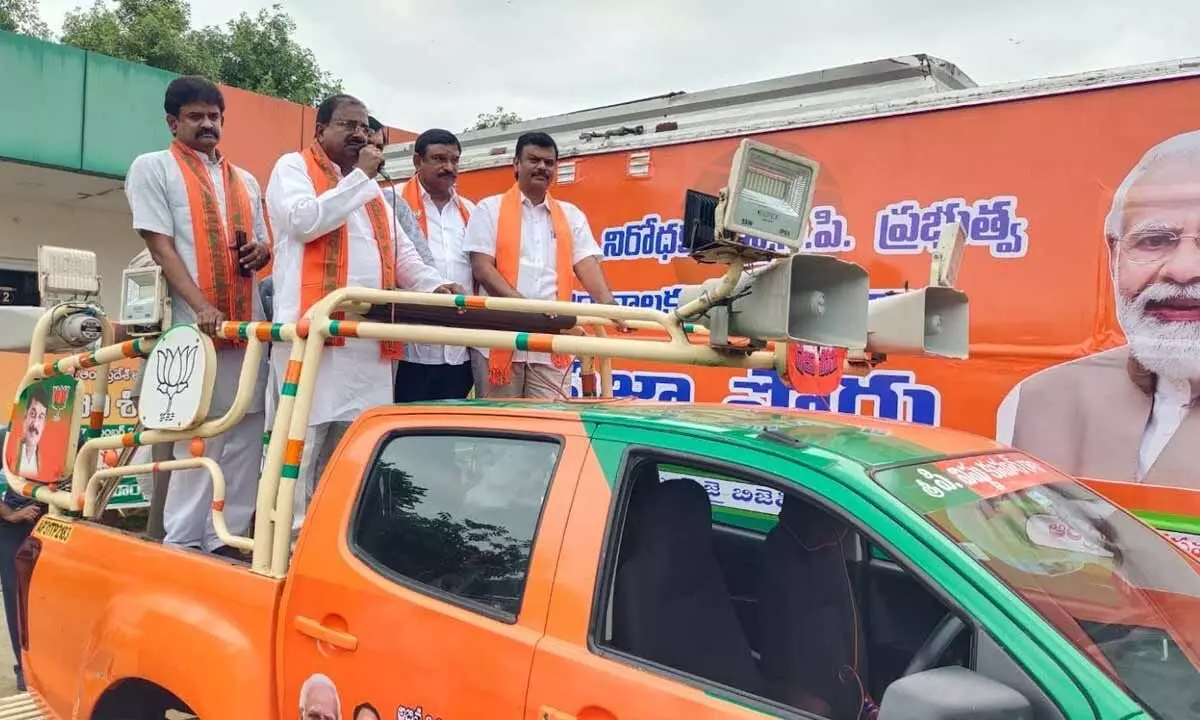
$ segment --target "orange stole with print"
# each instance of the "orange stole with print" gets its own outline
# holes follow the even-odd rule
[[[300,308],[301,318],[317,302],[334,290],[345,287],[348,280],[348,226],[344,224],[305,245],[302,262]],[[395,243],[387,216],[387,211],[383,197],[376,196],[365,205],[378,249],[381,269],[381,288],[385,290],[395,289]],[[310,179],[318,196],[336,186],[339,181],[337,169],[319,144],[314,142],[303,153]],[[380,341],[381,357],[385,360],[397,360],[403,358],[403,344],[393,341]],[[344,346],[345,340],[341,337],[326,338],[326,346]],[[330,319],[342,319],[345,313],[337,312]]]
[[[207,301],[224,314],[228,321],[252,321],[254,277],[241,276],[235,257],[235,232],[242,231],[252,241],[253,216],[248,188],[234,166],[223,156],[219,161],[224,189],[225,215],[223,219],[217,194],[207,167],[195,151],[176,140],[171,143],[170,150],[181,171],[186,191],[193,233],[197,263],[197,284]],[[218,349],[244,346],[246,341],[213,338],[214,346]]]
[[[496,267],[501,276],[515,289],[517,285],[520,264],[523,216],[522,211],[523,197],[518,185],[514,184],[501,199],[498,215],[496,253]],[[556,244],[557,300],[570,301],[574,283],[573,258],[573,235],[565,213],[560,204],[547,194],[544,201],[550,213],[553,234]],[[511,380],[512,350],[491,349],[489,353],[489,382],[494,385],[507,385]],[[571,365],[571,355],[554,353],[552,357],[553,366],[564,370]]]
[[[420,228],[426,239],[428,239],[428,228],[427,217],[421,195],[418,179],[414,175],[404,186],[401,196],[417,218]],[[459,212],[465,227],[469,221],[470,215],[461,199],[457,195],[453,195],[452,200]]]

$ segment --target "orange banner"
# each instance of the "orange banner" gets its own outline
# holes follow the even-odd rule
[[[1184,79],[762,134],[755,138],[821,163],[805,252],[830,254],[862,265],[869,272],[873,293],[928,284],[931,251],[943,223],[961,221],[968,236],[958,284],[970,297],[971,359],[965,362],[892,356],[867,377],[843,376],[830,396],[805,395],[789,390],[772,371],[681,368],[618,362],[615,394],[648,399],[717,402],[840,411],[951,427],[993,437],[1000,403],[1021,380],[1042,369],[1123,344],[1123,333],[1117,321],[1104,223],[1115,190],[1152,145],[1198,127],[1194,111],[1200,101],[1200,79]],[[604,269],[620,303],[670,311],[677,306],[680,288],[717,275],[721,268],[689,260],[681,243],[684,196],[688,188],[714,194],[726,181],[738,137],[651,148],[648,177],[628,175],[629,151],[573,157],[573,181],[554,186],[555,196],[578,205],[586,213],[605,256]],[[462,173],[459,190],[474,201],[503,191],[512,181],[512,168],[507,166]],[[1094,475],[1127,481],[1125,468]]]

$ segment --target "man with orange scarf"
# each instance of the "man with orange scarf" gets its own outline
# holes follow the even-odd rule
[[[315,141],[304,151],[283,155],[275,166],[267,190],[267,203],[276,243],[276,257],[272,269],[274,289],[274,322],[297,323],[314,303],[336,289],[347,286],[432,292],[464,292],[422,261],[410,239],[396,223],[375,178],[383,162],[382,151],[367,141],[370,133],[366,105],[349,95],[334,95],[317,108]],[[297,482],[294,530],[298,530],[312,492],[331,453],[350,424],[362,411],[392,402],[392,361],[403,357],[400,344],[353,338],[331,338],[321,357]],[[272,347],[272,370],[276,378],[285,378],[290,346],[283,344]]]
[[[475,206],[471,201],[458,193],[455,186],[462,149],[457,137],[445,129],[431,129],[423,132],[416,138],[413,151],[414,175],[402,185],[389,188],[390,200],[397,215],[406,213],[415,227],[410,234],[419,234],[427,242],[431,264],[450,281],[469,288],[473,285],[471,261],[463,246],[467,224]],[[448,345],[408,344],[405,349],[405,358],[396,365],[394,399],[396,403],[467,398],[474,383],[468,348]]]
[[[140,155],[133,161],[124,183],[136,231],[145,239],[152,261],[160,267],[169,287],[173,323],[196,323],[204,332],[213,333],[221,322],[263,320],[264,314],[253,274],[270,260],[270,243],[258,184],[251,174],[233,165],[217,149],[223,126],[224,101],[220,88],[202,77],[179,77],[167,86],[164,103],[166,121],[174,139],[169,149]],[[265,422],[263,405],[266,375],[264,362],[248,413],[235,428],[205,441],[205,454],[219,463],[226,475],[225,519],[233,535],[247,535],[255,504]],[[211,520],[211,481],[206,471],[199,469],[173,472],[164,507],[165,542],[223,554],[236,554],[218,540]],[[245,343],[215,340],[218,367],[208,417],[222,416],[232,406],[245,353]],[[190,457],[187,441],[175,444],[174,457]]]
[[[542,132],[529,132],[518,137],[514,160],[515,183],[506,193],[481,199],[468,224],[464,245],[471,258],[475,281],[481,286],[481,293],[493,296],[570,301],[576,277],[596,303],[615,303],[599,262],[603,256],[584,214],[574,205],[551,198],[549,189],[559,155],[554,138]],[[476,395],[482,397],[568,398],[571,357],[538,351],[471,349]]]

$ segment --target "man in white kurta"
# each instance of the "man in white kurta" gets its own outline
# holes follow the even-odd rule
[[[374,177],[383,158],[378,149],[367,144],[368,127],[365,105],[350,96],[336,96],[322,103],[317,114],[317,145],[336,167],[337,184],[318,195],[304,153],[286,153],[276,164],[267,188],[268,209],[275,235],[276,255],[272,270],[274,286],[274,322],[291,324],[301,319],[301,280],[305,246],[344,226],[347,233],[346,286],[380,288],[382,270],[379,246],[366,205],[384,196]],[[343,346],[324,348],[317,377],[297,487],[295,528],[299,527],[312,492],[331,453],[349,425],[362,411],[392,402],[391,362],[381,358],[379,342],[348,337]],[[389,209],[387,226],[395,235],[395,286],[421,292],[450,289],[439,273],[424,263],[403,231],[397,230]],[[284,378],[290,346],[277,344],[271,352],[274,377]]]
[[[215,307],[221,298],[198,294],[203,281],[199,258],[209,245],[198,247],[188,186],[195,179],[185,179],[182,157],[206,170],[226,236],[234,234],[228,223],[229,179],[241,179],[250,213],[246,248],[255,255],[248,268],[259,269],[269,258],[269,242],[262,211],[261,192],[254,176],[240,168],[231,168],[215,147],[221,131],[224,102],[218,87],[201,78],[181,77],[168,85],[165,103],[168,123],[175,138],[172,149],[144,154],[134,160],[126,176],[125,189],[133,217],[133,228],[145,239],[153,261],[161,267],[168,283],[173,323],[196,323],[210,333],[218,322],[260,320],[264,318],[256,287],[252,289],[251,317],[227,317]],[[224,517],[232,534],[246,536],[255,505],[265,423],[263,403],[266,375],[264,361],[247,414],[233,429],[205,441],[205,454],[221,464],[226,484]],[[230,553],[214,532],[211,515],[212,482],[204,469],[173,472],[164,508],[165,543],[198,548],[208,552]],[[217,372],[208,418],[219,418],[231,408],[245,355],[245,348],[230,348],[217,351]],[[175,458],[190,458],[189,441],[175,443]],[[233,253],[231,236],[224,239]]]

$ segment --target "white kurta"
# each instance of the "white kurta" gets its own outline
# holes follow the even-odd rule
[[[474,282],[470,259],[464,247],[467,224],[459,209],[458,202],[462,203],[469,217],[475,211],[475,205],[471,201],[456,194],[454,199],[440,210],[425,188],[418,183],[427,225],[427,240],[436,270],[449,282],[458,284],[469,292]],[[447,345],[405,344],[404,361],[432,365],[447,364],[458,365],[468,362],[468,352],[466,347]],[[389,187],[385,192],[390,204],[406,202],[402,196],[403,184]]]
[[[558,268],[556,244],[549,209],[544,202],[534,206],[530,200],[522,194],[522,232],[521,251],[517,281],[514,289],[524,297],[531,299],[556,300],[558,272],[574,273],[573,268]],[[503,195],[493,195],[480,201],[471,216],[464,242],[465,253],[477,252],[496,257],[499,210]],[[572,232],[573,265],[588,257],[603,258],[603,253],[595,240],[584,213],[572,204],[559,200]],[[514,351],[513,361],[552,365],[550,353]],[[485,358],[490,353],[486,347],[478,350]],[[486,289],[481,287],[480,294],[486,295]]]
[[[288,153],[279,159],[268,182],[267,205],[275,235],[274,284],[274,322],[291,323],[300,319],[301,274],[305,244],[346,224],[348,233],[347,286],[381,288],[381,262],[366,206],[371,199],[384,197],[378,184],[358,168],[341,179],[337,185],[318,197],[308,173],[304,157],[299,153]],[[323,349],[308,425],[352,421],[364,410],[392,402],[392,364],[381,359],[379,342],[348,337],[344,346]],[[396,286],[427,293],[446,283],[437,271],[424,264],[409,238],[394,220],[388,207],[388,225],[396,234]],[[273,347],[272,364],[276,379],[284,377],[290,346],[282,343]]]

